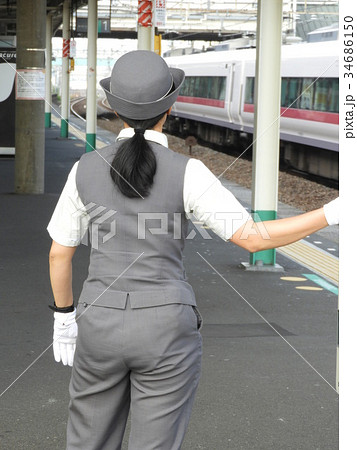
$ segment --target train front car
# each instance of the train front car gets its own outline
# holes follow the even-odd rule
[[[173,109],[172,116],[179,120],[169,122],[170,128],[181,133],[192,134],[197,136],[204,141],[213,144],[225,146],[230,142],[228,128],[241,130],[241,124],[235,123],[231,115],[232,104],[230,95],[232,91],[234,75],[232,69],[235,65],[227,59],[226,52],[209,52],[179,57],[167,58],[166,62],[170,65],[182,68],[186,75],[185,80]]]
[[[338,181],[338,55],[337,42],[289,45],[282,47],[281,126],[281,159],[290,166],[300,171],[335,181]],[[196,135],[204,141],[226,149],[233,148],[240,154],[251,141],[254,123],[254,105],[255,49],[224,52],[212,52],[166,59],[169,65],[180,67],[186,72],[186,80],[173,111],[173,118],[169,124],[169,131]]]

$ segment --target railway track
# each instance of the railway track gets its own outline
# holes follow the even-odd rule
[[[72,100],[70,106],[70,110],[73,115],[77,117],[81,120],[85,122],[86,110],[86,97],[80,97]],[[114,113],[107,102],[106,98],[100,98],[97,102],[97,113],[98,117],[104,118],[110,121],[110,118],[105,116],[115,117]]]

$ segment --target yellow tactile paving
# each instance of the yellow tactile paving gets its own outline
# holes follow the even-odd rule
[[[289,257],[314,271],[319,274],[327,278],[336,284],[338,284],[339,274],[338,276],[339,264],[338,258],[319,249],[302,240],[292,244],[277,249],[278,252]]]

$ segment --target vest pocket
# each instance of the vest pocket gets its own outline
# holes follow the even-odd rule
[[[203,324],[203,320],[201,315],[197,307],[192,305],[192,308],[196,316],[197,322],[197,330],[199,330],[201,329]]]

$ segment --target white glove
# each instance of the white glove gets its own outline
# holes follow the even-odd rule
[[[54,359],[58,362],[62,361],[63,365],[73,366],[73,359],[75,351],[78,329],[76,321],[76,308],[74,311],[70,313],[54,312],[54,322],[53,345]]]
[[[329,225],[335,225],[339,224],[339,197],[337,197],[337,198],[323,206],[325,217]]]

